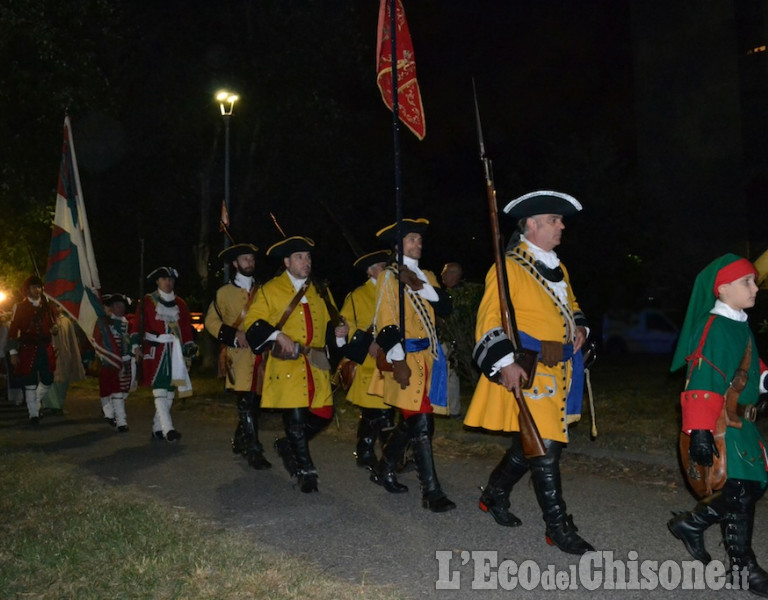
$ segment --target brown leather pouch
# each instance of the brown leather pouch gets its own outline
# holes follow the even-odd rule
[[[392,372],[393,368],[392,364],[387,362],[386,358],[386,354],[383,349],[380,349],[376,357],[376,365],[379,370],[383,372]]]
[[[556,366],[558,363],[563,362],[563,352],[564,350],[563,343],[558,341],[551,341],[543,340],[541,343],[541,349],[540,360],[545,366],[552,367]]]

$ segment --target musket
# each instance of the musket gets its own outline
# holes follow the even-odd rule
[[[521,384],[524,390],[530,388],[534,378],[538,354],[522,347],[509,291],[509,285],[506,270],[506,260],[499,223],[497,201],[491,161],[486,153],[474,80],[473,78],[473,92],[481,162],[483,163],[493,242],[502,329],[515,348],[513,360],[525,370],[525,379]],[[517,388],[513,393],[519,409],[518,419],[524,456],[528,458],[544,456],[546,451],[543,441],[522,393]]]

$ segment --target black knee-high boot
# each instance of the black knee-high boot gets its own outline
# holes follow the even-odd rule
[[[565,552],[575,554],[583,554],[594,549],[591,545],[579,536],[571,515],[566,513],[566,505],[562,496],[559,462],[563,444],[552,440],[544,440],[547,452],[545,456],[534,458],[529,460],[532,478],[538,502],[543,512],[543,516],[546,526],[546,538],[548,543],[556,546]]]
[[[252,392],[238,394],[237,402],[239,419],[237,428],[232,442],[233,452],[242,454],[247,458],[249,465],[258,470],[271,469],[271,465],[263,453],[263,448],[258,437],[258,420],[261,397]]]
[[[358,423],[356,452],[355,450],[356,464],[361,467],[373,468],[377,461],[374,448],[375,443],[382,425],[381,420],[383,410],[370,408],[361,408]]]
[[[768,573],[758,564],[751,544],[755,505],[758,499],[762,496],[764,489],[760,483],[752,481],[728,479],[722,491],[726,501],[728,509],[721,521],[721,526],[724,544],[730,561],[730,581],[734,587],[745,588],[747,583],[749,591],[759,596],[768,597]]]
[[[509,497],[514,486],[530,468],[528,462],[524,457],[519,433],[513,433],[510,447],[490,475],[487,485],[483,488],[478,507],[492,516],[499,525],[511,527],[521,526],[522,522],[519,518],[509,511],[510,504]]]
[[[395,427],[394,410],[395,409],[391,408],[378,410],[379,414],[377,421],[374,426],[380,446],[383,450],[383,448]]]
[[[422,496],[422,506],[434,512],[444,512],[456,508],[456,504],[449,500],[441,488],[437,476],[433,458],[431,434],[434,429],[433,414],[420,413],[409,417],[406,421],[408,425],[413,453],[421,486]]]
[[[686,511],[678,513],[667,523],[668,528],[675,537],[682,541],[686,548],[693,558],[702,561],[706,566],[711,560],[711,556],[705,548],[704,539],[704,533],[712,525],[719,522],[722,518],[726,511],[726,502],[721,491],[716,493],[700,501],[692,511]]]
[[[284,422],[286,435],[296,463],[298,483],[302,492],[307,493],[318,491],[317,481],[318,476],[309,451],[307,428],[307,423],[310,418],[309,408],[295,408],[284,411]]]
[[[378,485],[383,486],[388,493],[404,493],[408,491],[408,487],[398,482],[395,472],[396,467],[404,452],[410,438],[407,423],[402,420],[390,433],[387,440],[382,449],[382,456],[371,471],[370,480]]]
[[[371,419],[367,418],[362,410],[358,420],[356,452],[354,452],[357,466],[364,467],[372,467],[376,464],[376,459],[374,450],[375,434],[372,424]]]

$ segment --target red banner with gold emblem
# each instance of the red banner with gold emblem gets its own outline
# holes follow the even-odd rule
[[[425,121],[421,95],[416,74],[416,67],[413,46],[401,0],[395,0],[396,12],[396,48],[398,95],[398,117],[421,141],[425,135]],[[381,0],[378,24],[377,55],[377,83],[384,102],[389,109],[393,111],[392,74],[392,52],[390,0]]]

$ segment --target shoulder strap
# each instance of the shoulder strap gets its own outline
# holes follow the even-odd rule
[[[309,286],[309,280],[307,279],[299,289],[286,308],[280,320],[275,326],[276,329],[281,329],[306,292]]]
[[[239,328],[243,321],[254,299],[257,288],[256,282],[254,284],[252,290],[248,293],[248,297],[247,301],[238,317],[232,326],[235,329]],[[218,313],[218,306],[216,309]]]
[[[332,323],[337,324],[344,322],[338,310],[330,300],[326,285],[318,281],[313,281],[315,287],[325,304]]]

